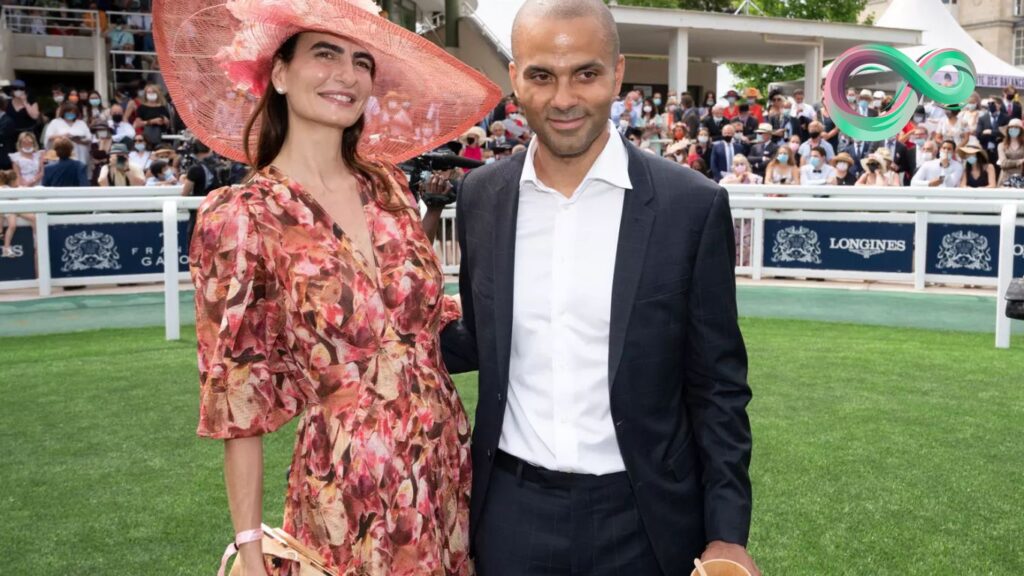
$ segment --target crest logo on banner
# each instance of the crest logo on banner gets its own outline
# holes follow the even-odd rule
[[[60,271],[67,272],[90,270],[117,270],[121,268],[118,251],[113,236],[97,231],[82,231],[68,237],[65,242],[62,258],[63,265]]]
[[[772,251],[772,262],[793,262],[815,264],[821,264],[821,247],[818,235],[815,231],[803,226],[791,226],[781,230],[776,234],[775,241]]]
[[[987,272],[992,271],[991,257],[991,249],[987,238],[973,231],[960,230],[945,235],[942,240],[938,256],[937,268],[945,270],[950,269],[954,270],[961,269]]]

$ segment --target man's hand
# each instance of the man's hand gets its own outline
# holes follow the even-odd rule
[[[929,181],[929,185],[930,187],[934,187],[938,186],[943,182],[943,178],[939,177]]]
[[[730,560],[743,566],[753,576],[761,576],[761,573],[745,548],[739,545],[717,540],[709,543],[701,557],[701,561],[705,562],[716,559],[721,559]]]

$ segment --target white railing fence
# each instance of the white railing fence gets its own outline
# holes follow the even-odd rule
[[[739,241],[736,273],[758,280],[766,277],[868,280],[905,283],[921,290],[929,283],[996,287],[996,346],[1008,349],[1012,325],[1003,313],[1003,299],[1014,272],[1015,257],[1024,257],[1024,247],[1017,243],[1017,230],[1024,230],[1024,220],[1018,218],[1024,199],[999,197],[963,198],[884,197],[883,189],[862,189],[863,198],[851,193],[828,198],[807,197],[806,190],[786,189],[787,197],[765,197],[729,187]],[[132,282],[164,282],[167,339],[180,337],[178,313],[179,282],[188,280],[190,275],[179,271],[179,258],[163,258],[163,273],[52,279],[48,226],[59,224],[162,222],[162,255],[179,254],[178,223],[187,218],[187,210],[195,210],[204,199],[180,197],[181,187],[158,188],[0,190],[0,213],[36,213],[38,270],[37,279],[0,283],[0,289],[38,287],[41,296],[49,296],[53,286]],[[884,251],[886,245],[897,246],[904,263],[898,271],[874,271],[861,267],[823,269],[820,254],[836,240],[814,235],[813,226],[896,225],[910,241],[869,240],[867,251],[840,243],[843,251],[862,255],[866,261]],[[935,226],[985,227],[999,231],[990,241],[972,233],[950,236],[949,257],[964,265],[962,273],[930,270],[930,229]],[[446,274],[457,274],[460,257],[454,227],[455,210],[445,210],[436,248]],[[972,258],[977,256],[988,267],[985,274]],[[783,250],[779,246],[779,238],[785,239]],[[840,238],[855,244],[861,240]],[[873,244],[881,241],[881,252]],[[769,230],[780,229],[772,236]]]

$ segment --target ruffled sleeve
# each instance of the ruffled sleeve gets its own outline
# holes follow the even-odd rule
[[[190,250],[191,272],[195,286],[196,322],[200,384],[200,416],[198,430],[200,436],[225,439],[259,435],[274,431],[303,410],[307,397],[297,380],[297,375],[285,361],[286,349],[280,338],[285,322],[284,298],[268,271],[256,220],[250,204],[260,193],[252,188],[225,188],[210,196],[200,210]]]
[[[443,295],[441,304],[442,308],[440,325],[442,329],[449,324],[458,320],[462,317],[461,301],[457,298],[449,295]]]

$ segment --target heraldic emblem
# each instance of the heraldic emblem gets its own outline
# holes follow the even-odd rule
[[[69,272],[89,270],[118,270],[122,267],[119,262],[119,256],[114,239],[111,235],[95,231],[82,231],[68,237],[65,241],[62,259],[63,264],[61,272]]]
[[[943,270],[971,270],[988,272],[992,271],[990,246],[987,238],[973,231],[960,230],[945,235],[942,240],[938,255],[937,268]]]
[[[790,262],[814,264],[821,264],[821,248],[818,234],[814,231],[803,226],[790,226],[779,231],[776,235],[772,253],[772,262]]]

